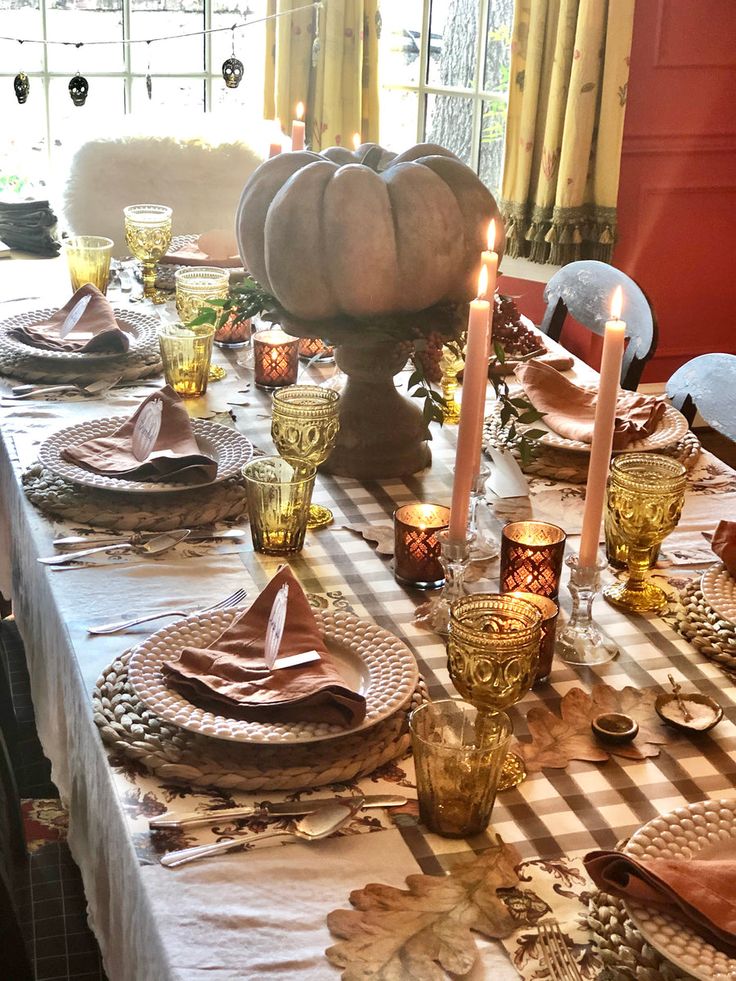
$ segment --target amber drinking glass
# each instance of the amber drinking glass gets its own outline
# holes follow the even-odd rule
[[[605,587],[602,594],[609,603],[628,612],[660,612],[667,604],[667,594],[647,578],[652,550],[677,526],[684,501],[687,478],[684,466],[671,458],[654,454],[632,453],[619,455],[612,463],[607,500],[610,519],[619,535],[628,547],[628,581]]]
[[[111,256],[114,244],[111,239],[97,236],[73,236],[66,241],[65,247],[72,288],[74,292],[86,284],[92,284],[105,295],[107,291]]]
[[[252,461],[245,466],[242,472],[245,479],[249,519],[254,549],[259,552],[271,555],[285,555],[298,553],[303,547],[315,477],[316,468],[306,461],[287,460],[276,457],[263,457]]]
[[[432,832],[449,837],[463,837],[481,833],[488,826],[512,729],[508,716],[501,712],[481,714],[475,707],[455,700],[448,699],[423,704],[412,713],[410,722],[420,816],[423,823]]]
[[[187,323],[196,318],[204,307],[208,305],[209,300],[227,298],[229,291],[229,274],[227,270],[211,267],[198,267],[187,269],[180,268],[175,272],[176,293],[175,297],[177,313],[182,323]]]
[[[274,392],[272,399],[273,403],[271,435],[279,453],[284,459],[296,458],[307,461],[316,467],[325,461],[334,447],[339,429],[339,393],[333,390],[311,385],[294,385]],[[325,526],[333,520],[332,511],[320,505],[311,505],[308,527],[313,528]]]
[[[166,382],[183,398],[194,398],[202,396],[206,391],[208,381],[214,333],[214,326],[208,325],[191,326],[174,323],[162,325],[159,332],[159,341]]]
[[[453,684],[462,697],[483,713],[491,713],[508,708],[520,700],[533,684],[538,666],[541,638],[542,612],[530,603],[507,594],[472,594],[457,600],[451,605],[448,644],[448,668]],[[516,754],[509,754],[504,765],[500,786],[502,790],[521,782],[526,775],[523,763]]]
[[[172,209],[163,205],[149,204],[143,204],[124,207],[124,215],[126,242],[133,256],[142,262],[143,274],[144,297],[156,303],[164,303],[167,297],[155,289],[156,263],[166,252],[171,241],[172,227]]]

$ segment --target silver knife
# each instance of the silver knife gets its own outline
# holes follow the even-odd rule
[[[280,816],[296,816],[312,813],[327,805],[338,802],[348,804],[356,798],[344,797],[334,797],[291,802],[281,802],[275,803],[268,801],[257,802],[253,805],[181,814],[165,813],[149,820],[149,829],[154,830],[175,829],[202,826],[219,822],[257,816],[263,817]],[[367,795],[362,806],[368,808],[396,807],[408,804],[408,798],[401,795]]]
[[[80,545],[90,545],[115,544],[121,542],[123,536],[88,535],[90,536],[70,536],[63,538],[55,539],[53,543],[55,547],[65,548]],[[233,529],[218,531],[210,531],[206,529],[192,530],[187,541],[226,540],[232,540],[244,537],[247,530]],[[136,540],[145,541],[161,532],[138,532]],[[174,533],[185,529],[176,529]]]

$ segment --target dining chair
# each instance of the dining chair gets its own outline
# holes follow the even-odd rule
[[[542,332],[556,341],[560,340],[568,314],[589,331],[602,336],[610,316],[611,297],[616,287],[621,286],[623,294],[623,311],[622,318],[625,322],[627,342],[621,369],[621,387],[635,392],[640,381],[644,367],[656,350],[658,334],[655,314],[646,295],[634,280],[616,268],[600,261],[582,260],[565,265],[550,279],[544,291],[544,296],[547,306],[540,328]]]
[[[666,393],[673,405],[685,415],[691,426],[697,411],[708,425],[731,441],[736,442],[736,354],[710,353],[696,357],[677,369],[666,384]]]

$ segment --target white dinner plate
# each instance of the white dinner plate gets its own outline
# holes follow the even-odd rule
[[[64,459],[60,454],[63,449],[81,444],[91,439],[108,436],[125,423],[127,417],[117,416],[82,422],[55,433],[40,445],[38,455],[39,461],[54,474],[70,482],[97,490],[106,490],[124,493],[146,493],[185,492],[199,486],[208,486],[240,475],[243,466],[253,457],[253,444],[234,429],[204,419],[191,419],[192,430],[202,453],[217,462],[217,473],[213,481],[203,481],[198,484],[186,484],[172,480],[131,480],[94,473]]]
[[[354,734],[372,727],[395,713],[411,699],[419,676],[417,664],[411,652],[402,641],[374,623],[362,620],[345,611],[328,612],[314,611],[315,618],[324,635],[327,646],[347,686],[366,698],[366,717],[360,724],[350,729],[335,725],[313,722],[266,723],[236,719],[200,708],[167,685],[162,669],[163,663],[176,657],[184,646],[208,647],[229,625],[242,610],[225,610],[187,618],[158,631],[132,652],[128,668],[131,685],[141,700],[157,715],[183,728],[201,735],[244,743],[273,745],[312,743]]]
[[[701,589],[705,602],[723,619],[732,623],[736,624],[736,581],[729,573],[725,566],[720,563],[706,570],[701,579]]]
[[[123,358],[129,353],[142,350],[147,347],[158,345],[158,318],[126,308],[112,308],[119,327],[130,336],[129,352],[77,352],[53,350],[36,347],[31,344],[11,335],[10,331],[15,328],[32,326],[46,321],[58,311],[54,308],[45,308],[16,314],[0,322],[0,337],[5,343],[31,357],[64,362],[67,368],[71,362],[76,365],[93,364],[113,358]]]
[[[657,858],[736,859],[736,801],[708,800],[684,806],[650,821],[635,833],[624,848],[624,852],[641,861]],[[681,919],[665,912],[624,900],[624,905],[632,921],[646,940],[670,962],[701,981],[733,981],[736,977],[736,959],[718,950]]]

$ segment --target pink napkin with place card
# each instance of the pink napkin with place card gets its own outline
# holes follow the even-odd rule
[[[10,331],[11,335],[36,348],[81,353],[127,353],[131,341],[128,333],[120,329],[111,306],[104,295],[93,284],[86,284],[76,291],[69,301],[46,321],[28,326],[17,327]]]
[[[516,368],[515,375],[522,385],[529,400],[536,410],[544,413],[543,423],[551,430],[565,438],[590,444],[592,442],[597,394],[594,390],[580,388],[554,369],[538,361],[533,360]],[[613,449],[624,450],[632,443],[651,435],[655,430],[665,411],[666,405],[663,399],[646,396],[626,391],[619,391],[614,431]]]
[[[141,480],[166,478],[182,483],[204,483],[213,481],[217,473],[217,462],[201,452],[192,430],[190,419],[178,394],[171,387],[167,386],[148,397],[132,416],[110,436],[94,438],[76,446],[66,447],[60,453],[64,459],[92,472],[122,479]]]
[[[736,521],[721,520],[716,528],[711,541],[712,550],[722,561],[732,578],[736,579]]]
[[[271,722],[313,721],[352,727],[364,720],[366,709],[365,698],[347,686],[327,648],[306,596],[289,567],[285,565],[272,579],[250,608],[242,614],[206,649],[185,647],[177,658],[164,665],[164,674],[169,685],[197,704],[219,714],[256,721]],[[289,591],[281,642],[273,669],[266,664],[266,644],[269,622],[276,597],[286,584]],[[320,659],[281,668],[283,660],[316,650]]]
[[[173,264],[195,266],[213,266],[221,268],[242,268],[243,262],[238,252],[237,242],[232,232],[224,230],[213,230],[200,235],[195,244],[187,244],[178,249],[171,251],[161,258],[160,262]]]

